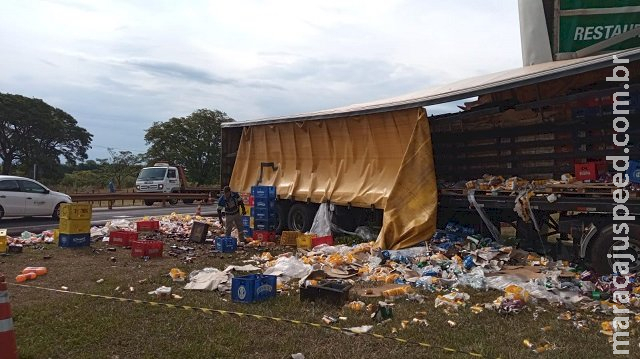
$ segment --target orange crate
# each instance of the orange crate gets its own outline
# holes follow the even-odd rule
[[[297,239],[302,233],[298,231],[283,231],[280,238],[280,244],[286,246],[296,246],[297,244]]]

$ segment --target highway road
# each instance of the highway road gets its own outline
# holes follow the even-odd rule
[[[119,219],[129,219],[140,218],[146,216],[160,216],[170,214],[174,212],[181,214],[195,214],[197,205],[191,205],[179,204],[174,206],[168,205],[165,208],[156,203],[154,206],[114,207],[111,211],[105,208],[93,208],[92,225],[103,225],[108,221]],[[49,217],[7,218],[0,219],[0,228],[7,229],[9,235],[15,236],[25,231],[37,233],[58,227],[58,222]],[[216,204],[202,206],[201,212],[203,216],[208,216],[216,214],[217,206]]]

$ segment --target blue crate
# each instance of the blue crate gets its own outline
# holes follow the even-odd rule
[[[275,221],[277,218],[276,212],[267,208],[257,208],[257,207],[252,210],[252,215],[255,221],[256,220],[266,220]]]
[[[243,231],[244,236],[247,237],[252,238],[253,236],[253,230],[250,228],[244,228]]]
[[[640,183],[640,161],[636,160],[630,160],[629,163],[629,167],[627,171],[627,173],[629,177],[629,181],[635,183]]]
[[[216,248],[216,250],[220,252],[227,253],[235,252],[237,248],[237,242],[235,238],[231,237],[220,236],[222,237],[217,237],[215,242]]]
[[[74,234],[70,234],[60,233],[58,239],[59,247],[70,248],[80,247],[84,247],[89,246],[91,241],[91,237],[90,233]]]
[[[244,215],[246,216],[242,216],[242,222],[244,227],[250,227],[251,218],[252,217]]]
[[[586,118],[597,117],[599,116],[601,111],[599,107],[586,107],[584,108],[576,108],[572,110],[572,114],[574,119],[582,119]]]
[[[231,293],[233,302],[246,303],[252,303],[265,300],[275,296],[277,287],[276,288],[277,280],[276,276],[271,275],[253,274],[232,278],[232,288]]]
[[[262,220],[254,220],[254,230],[267,231],[275,231],[276,229],[277,223],[276,221]]]
[[[275,199],[276,197],[276,188],[273,186],[253,186],[251,189],[251,193],[254,198],[254,200],[263,199]]]
[[[268,209],[272,211],[275,211],[275,199],[268,200],[266,199],[255,199],[254,202],[254,206],[252,210],[252,214],[255,209]]]

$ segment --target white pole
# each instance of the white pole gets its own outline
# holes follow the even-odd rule
[[[35,163],[33,166],[33,179],[36,180],[36,176],[37,166]]]

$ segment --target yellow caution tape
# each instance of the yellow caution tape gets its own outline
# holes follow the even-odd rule
[[[208,308],[196,307],[181,305],[118,297],[93,294],[57,289],[28,285],[13,283],[7,283],[7,284],[20,287],[44,290],[61,293],[72,294],[116,301],[133,303],[138,304],[145,304],[153,306],[162,306],[175,309],[182,309],[190,311],[198,311],[207,314],[234,315],[240,317],[247,317],[262,320],[270,320],[314,327],[327,329],[345,333],[351,335],[356,335],[367,336],[379,339],[386,339],[405,344],[414,345],[427,348],[440,349],[446,352],[464,354],[479,358],[487,358],[481,354],[432,344],[377,334],[356,332],[352,329],[290,319],[239,312]]]

